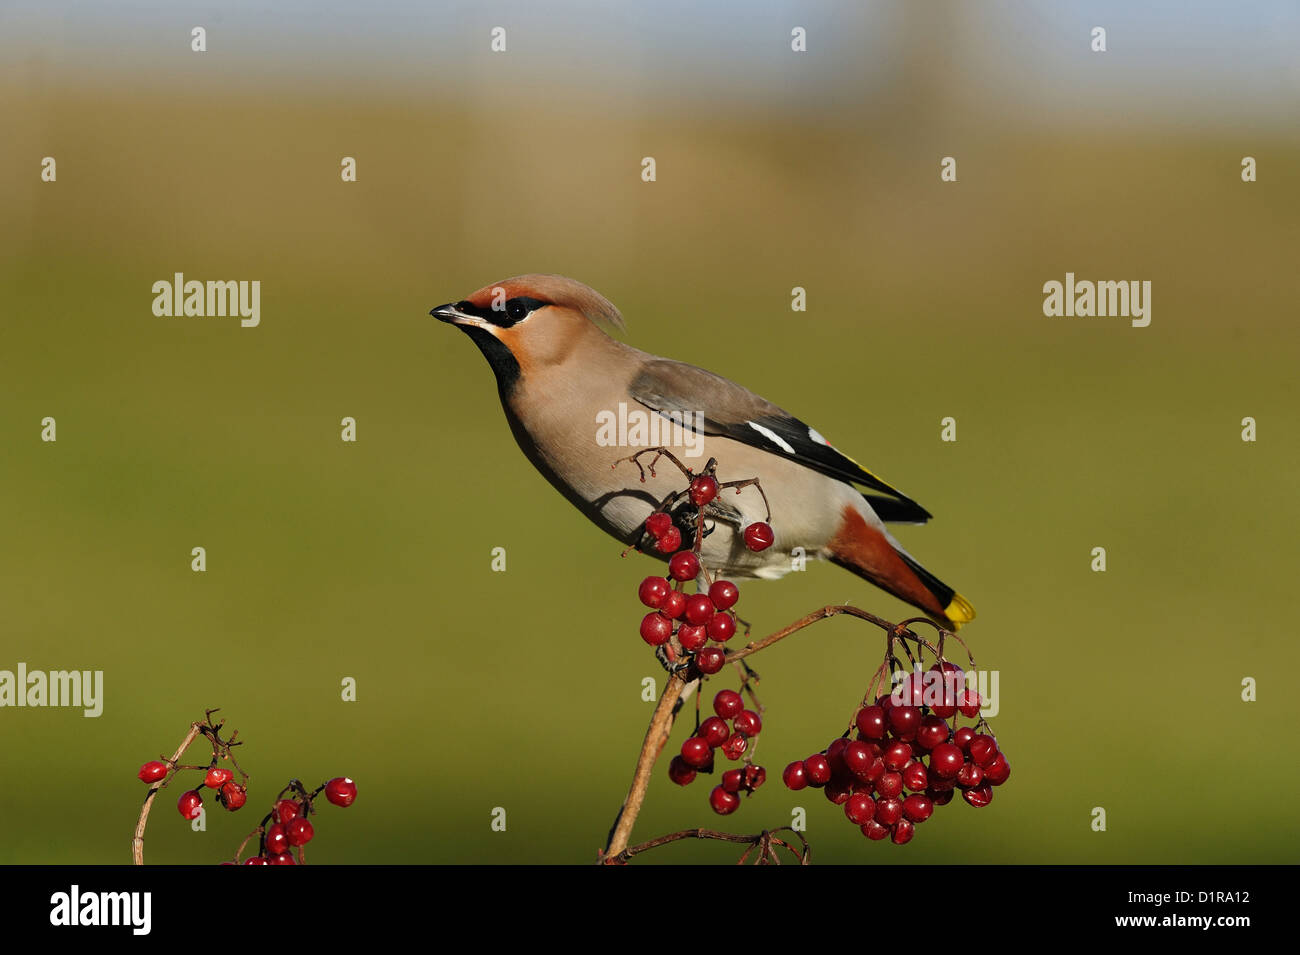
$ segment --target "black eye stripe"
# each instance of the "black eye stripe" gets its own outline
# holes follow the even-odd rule
[[[481,319],[502,328],[509,328],[521,321],[536,309],[549,305],[549,302],[526,296],[519,296],[506,300],[503,310],[495,310],[490,306],[484,307],[476,306],[467,301],[458,302],[455,307],[461,312]]]

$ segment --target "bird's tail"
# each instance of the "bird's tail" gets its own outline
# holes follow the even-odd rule
[[[975,617],[975,610],[971,603],[960,594],[927,571],[905,552],[898,550],[900,557],[942,608],[942,618],[937,622],[954,631]]]
[[[883,528],[871,525],[855,508],[849,507],[845,511],[840,529],[828,547],[830,559],[906,602],[920,609],[945,628],[955,630],[975,617],[975,610],[967,600],[924,568],[901,547]]]

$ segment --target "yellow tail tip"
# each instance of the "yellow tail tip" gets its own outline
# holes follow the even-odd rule
[[[963,597],[959,594],[954,593],[952,600],[944,611],[944,615],[953,625],[954,630],[974,619],[976,615],[974,607]]]

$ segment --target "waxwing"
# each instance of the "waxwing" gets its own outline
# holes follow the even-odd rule
[[[834,448],[821,434],[779,407],[731,381],[696,366],[650,354],[616,340],[605,329],[623,331],[621,314],[605,297],[577,281],[557,275],[535,274],[514,277],[483,287],[463,300],[434,308],[430,314],[465,331],[492,367],[508,423],[523,453],[557,490],[599,527],[626,544],[643,544],[645,519],[684,484],[678,469],[661,465],[643,481],[635,463],[613,464],[642,447],[664,447],[695,472],[715,458],[719,482],[759,477],[764,494],[726,492],[709,505],[701,556],[705,565],[730,578],[778,578],[791,569],[793,548],[846,568],[953,629],[975,617],[971,604],[915,561],[886,529],[885,523],[923,523],[931,516],[925,509]],[[745,545],[742,529],[768,517],[775,543],[758,553]]]

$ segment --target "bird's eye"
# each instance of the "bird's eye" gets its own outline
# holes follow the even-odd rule
[[[528,306],[523,302],[517,299],[514,299],[507,302],[506,307],[506,314],[514,321],[519,321],[526,317],[530,310]]]

